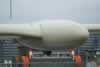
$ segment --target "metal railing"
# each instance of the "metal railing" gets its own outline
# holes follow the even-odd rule
[[[24,65],[28,67],[75,67],[75,63],[71,62],[33,62],[35,63],[25,64],[20,63],[16,64],[15,63],[11,64],[10,63],[8,64],[4,64],[0,63],[0,67],[24,67]]]

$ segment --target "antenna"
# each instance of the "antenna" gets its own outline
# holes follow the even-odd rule
[[[10,0],[10,20],[12,20],[12,0]]]

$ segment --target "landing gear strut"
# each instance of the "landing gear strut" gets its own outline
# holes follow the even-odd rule
[[[44,55],[50,56],[52,53],[52,51],[43,51]]]

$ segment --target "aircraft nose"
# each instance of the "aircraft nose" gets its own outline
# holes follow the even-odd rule
[[[89,36],[89,33],[87,29],[83,27],[80,27],[79,31],[78,29],[77,32],[74,33],[72,43],[71,41],[71,45],[69,45],[70,47],[69,48],[79,47],[80,46],[84,44],[87,40]]]
[[[89,35],[89,33],[87,29],[83,28],[82,27],[78,35],[79,37],[79,39],[83,39],[84,40],[88,39]]]
[[[61,49],[65,49],[69,48],[69,49],[77,47],[81,45],[88,39],[89,33],[87,29],[84,29],[86,28],[81,25],[81,24],[73,22],[74,21],[62,20],[55,20],[57,21],[54,20],[50,21],[52,20],[48,21],[43,21],[47,23],[43,24],[41,24],[41,30],[43,31],[41,31],[43,39],[44,44],[44,48],[45,47],[49,49],[51,48],[52,49],[59,49],[57,50]]]

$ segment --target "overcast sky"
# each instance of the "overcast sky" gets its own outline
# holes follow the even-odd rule
[[[16,21],[32,21],[46,19],[67,19],[77,21],[81,23],[100,23],[100,18],[99,20],[100,14],[100,0],[12,0],[11,6],[10,4],[10,0],[0,0],[0,21],[5,20],[10,20],[10,17],[9,19],[10,15],[11,15],[12,15],[12,19],[11,20]],[[11,10],[11,14],[10,13],[10,5],[12,9]]]

